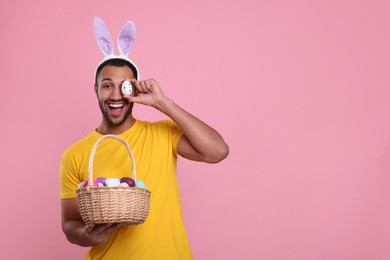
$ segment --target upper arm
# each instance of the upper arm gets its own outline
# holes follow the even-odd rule
[[[88,247],[94,245],[94,242],[90,240],[90,239],[86,233],[86,228],[85,224],[80,215],[78,203],[77,198],[72,198],[68,199],[61,199],[61,207],[62,229],[65,235],[69,242],[80,245],[80,246],[84,246]]]
[[[177,153],[186,158],[195,161],[199,161],[209,163],[217,163],[226,158],[229,152],[229,148],[225,142],[216,142],[206,141],[204,146],[202,152],[198,151],[185,135],[182,135],[178,142],[177,147]]]
[[[205,161],[205,159],[193,146],[189,141],[185,135],[182,135],[178,142],[177,147],[177,153],[183,157],[190,160],[197,161]]]
[[[74,220],[78,221],[82,221],[81,215],[80,214],[79,207],[78,203],[77,198],[70,198],[66,199],[61,199],[61,215],[62,225],[63,229],[64,227],[68,221],[74,221]]]

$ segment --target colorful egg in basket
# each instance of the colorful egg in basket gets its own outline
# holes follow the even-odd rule
[[[137,182],[136,171],[134,156],[130,147],[124,139],[116,135],[104,135],[96,141],[91,151],[91,154],[89,158],[88,173],[89,180],[86,187],[79,187],[77,190],[77,195],[80,211],[83,220],[86,224],[121,223],[119,224],[131,226],[144,223],[149,214],[150,202],[150,196],[151,192],[145,188],[141,187],[125,187],[121,186],[113,187],[98,187],[94,186],[93,173],[93,164],[94,158],[98,145],[104,140],[108,138],[112,138],[117,140],[124,144],[130,156],[132,167],[132,175],[134,181]]]

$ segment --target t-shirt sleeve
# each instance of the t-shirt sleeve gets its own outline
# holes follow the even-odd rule
[[[174,123],[174,125],[172,127],[172,131],[173,135],[172,136],[172,140],[173,152],[176,157],[178,153],[177,148],[178,143],[180,139],[183,135],[183,131]]]
[[[176,157],[178,153],[177,150],[177,146],[180,139],[183,135],[183,132],[175,122],[171,120],[163,120],[162,123],[168,127],[168,129],[169,133],[174,156],[175,155]]]
[[[60,167],[60,197],[63,198],[73,198],[77,197],[76,191],[77,187],[80,182],[80,178],[78,172],[76,168],[76,163],[71,158],[70,154],[67,150],[62,156],[61,158]]]

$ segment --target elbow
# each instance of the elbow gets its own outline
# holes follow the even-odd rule
[[[62,230],[65,236],[68,241],[69,242],[73,244],[77,244],[77,242],[72,234],[71,230],[75,230],[72,225],[68,222],[64,222],[62,225]]]
[[[208,163],[212,163],[215,164],[220,162],[226,158],[229,154],[229,147],[225,142],[222,146],[215,150],[215,151],[212,156],[209,157],[207,161]]]

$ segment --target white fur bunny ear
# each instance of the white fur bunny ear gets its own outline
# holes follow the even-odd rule
[[[101,51],[105,54],[105,56],[113,55],[113,44],[111,36],[103,20],[99,17],[95,17],[93,22],[93,26],[95,38]]]
[[[135,25],[132,21],[128,21],[122,28],[118,36],[118,45],[119,51],[121,56],[127,56],[130,52],[133,46],[135,39],[136,30],[135,29]]]

